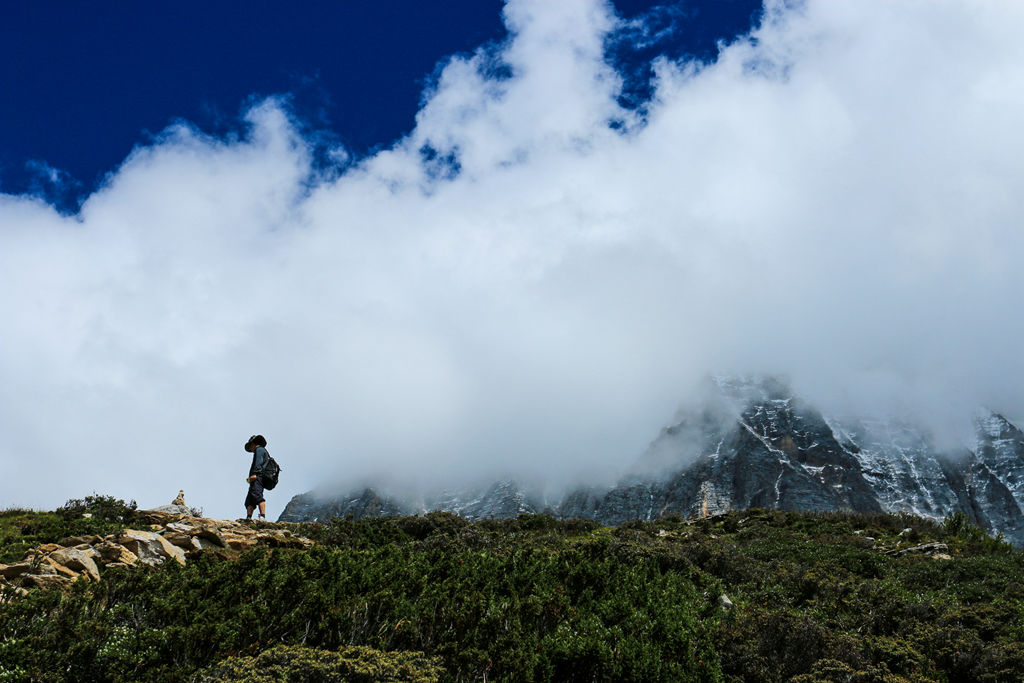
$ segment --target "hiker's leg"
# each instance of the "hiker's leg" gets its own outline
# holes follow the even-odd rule
[[[254,510],[255,508],[251,506],[246,506],[247,516],[247,518],[251,518]]]
[[[259,504],[260,515],[265,517],[266,511],[266,505],[265,501],[261,501]]]

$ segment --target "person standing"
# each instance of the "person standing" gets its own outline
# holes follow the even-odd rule
[[[249,486],[244,505],[247,513],[246,519],[251,519],[254,510],[259,507],[259,519],[265,521],[266,506],[262,478],[264,468],[269,460],[269,453],[266,448],[267,442],[263,436],[258,434],[250,437],[243,449],[253,455],[247,479]]]

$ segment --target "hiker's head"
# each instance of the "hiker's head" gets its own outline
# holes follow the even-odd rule
[[[244,450],[248,452],[254,452],[257,447],[266,447],[267,443],[266,439],[261,435],[256,434],[250,437],[244,446]]]

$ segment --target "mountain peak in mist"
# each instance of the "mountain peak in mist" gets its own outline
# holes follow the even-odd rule
[[[611,487],[578,486],[552,500],[541,492],[512,479],[451,491],[430,492],[414,499],[370,487],[359,495],[305,494],[290,501],[280,520],[299,521],[350,515],[357,517],[445,510],[472,520],[489,517],[511,517],[524,512],[543,512],[563,518],[591,518],[608,525],[636,519],[647,521],[666,515],[701,516],[737,509],[756,508],[823,511],[902,512],[939,520],[958,511],[990,533],[1001,533],[1017,545],[1024,545],[1024,432],[1002,415],[982,409],[975,418],[975,442],[960,448],[940,448],[928,429],[899,417],[830,417],[793,392],[786,378],[767,376],[717,376],[708,379],[702,398],[680,411],[675,420],[658,434],[643,455]]]

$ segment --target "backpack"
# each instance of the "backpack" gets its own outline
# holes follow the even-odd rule
[[[275,488],[278,483],[279,476],[281,468],[274,458],[268,454],[268,460],[263,469],[261,477],[264,490],[271,490]]]

